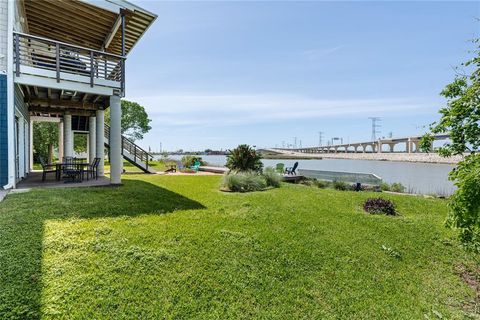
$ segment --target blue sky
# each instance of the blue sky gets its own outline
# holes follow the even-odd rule
[[[127,98],[138,102],[145,106],[152,120],[152,129],[139,144],[157,151],[161,142],[165,150],[194,150],[231,148],[243,142],[260,147],[293,143],[293,136],[304,146],[318,145],[318,131],[324,131],[324,144],[330,137],[343,137],[345,142],[370,140],[371,124],[368,117],[382,117],[381,135],[403,136],[423,133],[423,127],[438,118],[437,111],[445,102],[438,92],[455,77],[453,68],[468,58],[473,47],[469,40],[480,36],[480,2],[325,2],[317,1],[303,2],[265,1],[221,2],[133,1],[139,5],[157,14],[158,18],[129,56],[127,63]]]

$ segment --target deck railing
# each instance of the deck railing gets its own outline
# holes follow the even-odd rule
[[[61,81],[61,73],[66,73],[89,77],[92,88],[95,83],[95,79],[101,79],[114,81],[120,83],[123,93],[125,81],[124,69],[125,57],[87,48],[22,33],[14,32],[14,59],[16,76],[20,76],[21,66],[28,66],[48,70],[55,71],[57,82]]]

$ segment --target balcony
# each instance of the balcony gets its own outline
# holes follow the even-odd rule
[[[61,87],[61,84],[69,84],[68,90],[76,90],[75,85],[79,86],[78,90],[87,92],[86,88],[96,89],[98,94],[107,94],[113,90],[123,95],[125,87],[125,58],[121,56],[49,39],[22,33],[14,32],[14,59],[15,81],[28,85],[35,85],[47,87]]]

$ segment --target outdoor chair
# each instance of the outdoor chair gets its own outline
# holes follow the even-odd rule
[[[66,157],[63,166],[63,171],[62,169],[65,178],[70,179],[65,181],[65,183],[70,182],[82,182],[83,174],[83,169],[78,163],[77,159],[75,159],[71,157]]]
[[[285,174],[290,175],[296,175],[296,170],[298,166],[298,162],[295,162],[293,166],[294,167],[287,167],[285,170]]]
[[[198,172],[198,171],[201,164],[198,160],[196,161],[195,161],[194,165],[189,168],[193,170],[196,172]]]
[[[100,158],[94,158],[91,163],[85,166],[86,167],[83,171],[84,175],[85,173],[88,181],[91,176],[92,180],[94,178],[96,181],[98,178],[98,167],[100,162]]]
[[[280,173],[284,173],[285,170],[284,169],[285,166],[284,163],[277,163],[276,166],[275,171],[276,169],[276,172]]]
[[[40,162],[42,169],[42,181],[45,181],[47,173],[55,173],[55,176],[57,173],[56,164],[47,164],[43,158],[44,157],[39,157]]]

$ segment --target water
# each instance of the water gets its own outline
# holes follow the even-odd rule
[[[409,162],[378,161],[364,160],[331,159],[315,160],[296,160],[274,159],[263,159],[264,166],[274,166],[278,163],[284,163],[286,167],[293,166],[294,162],[298,161],[300,169],[350,172],[367,173],[373,173],[382,178],[384,182],[391,183],[400,182],[406,187],[408,192],[423,194],[427,194],[448,195],[452,194],[455,188],[452,182],[448,180],[448,173],[453,169],[454,165],[446,164],[417,163]],[[200,157],[211,165],[222,166],[226,164],[226,157],[221,155],[213,155]],[[170,156],[174,159],[179,160],[183,156]]]

